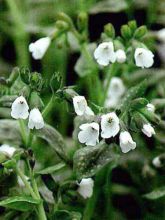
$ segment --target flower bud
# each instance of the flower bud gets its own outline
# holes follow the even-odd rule
[[[119,49],[119,50],[116,51],[116,61],[119,63],[124,63],[126,60],[126,55],[124,50]]]
[[[134,34],[134,36],[136,39],[140,39],[141,38],[147,33],[147,29],[146,26],[142,26],[137,29],[136,30]]]
[[[86,199],[92,196],[93,192],[94,182],[91,178],[87,178],[85,179],[85,178],[81,180],[81,182],[77,185],[79,185],[78,192],[84,199]]]
[[[57,24],[55,24],[58,29],[63,32],[63,31],[67,31],[69,29],[69,25],[64,21],[60,21],[60,20],[55,23]]]
[[[87,13],[83,12],[80,12],[78,16],[77,25],[79,29],[80,32],[84,31],[85,29],[86,31],[88,19]]]
[[[130,27],[127,25],[122,25],[121,29],[121,33],[122,37],[126,39],[130,39],[132,37],[132,33]]]
[[[128,26],[129,26],[132,32],[134,32],[137,28],[137,24],[135,20],[130,21],[128,22]]]
[[[21,68],[19,74],[21,79],[24,83],[28,85],[30,82],[30,76],[31,74],[29,69],[27,68],[23,68],[25,67]]]
[[[40,91],[43,85],[43,82],[41,74],[37,72],[33,72],[32,74],[31,72],[30,81],[30,87],[35,90]]]
[[[108,37],[113,39],[114,37],[115,39],[115,31],[114,26],[110,23],[106,24],[104,27],[104,31],[105,33]]]

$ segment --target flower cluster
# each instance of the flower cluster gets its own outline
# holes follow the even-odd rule
[[[30,129],[37,128],[35,129],[40,129],[44,127],[44,121],[42,115],[39,110],[38,108],[34,108],[29,112],[29,107],[26,100],[23,96],[20,96],[19,98],[18,96],[12,104],[11,111],[11,116],[15,119],[24,119],[24,120],[28,118],[29,115],[28,128]]]
[[[126,60],[126,54],[124,50],[120,49],[115,52],[113,42],[109,41],[111,42],[104,42],[98,45],[98,46],[94,52],[94,57],[98,63],[99,65],[106,66],[110,64],[110,63],[114,63],[116,61],[119,63],[124,63]],[[135,63],[137,67],[146,68],[148,68],[152,66],[154,62],[153,58],[154,56],[154,55],[151,51],[146,48],[136,48],[135,51],[134,55]]]
[[[136,148],[136,144],[133,140],[130,133],[122,128],[120,128],[120,120],[118,116],[117,116],[115,112],[111,112],[106,114],[101,115],[100,120],[100,125],[99,122],[94,121],[90,123],[81,124],[79,127],[80,130],[78,134],[78,139],[80,143],[90,146],[95,146],[98,142],[99,144],[99,136],[104,139],[108,139],[116,136],[119,132],[121,130],[119,137],[120,146],[122,153],[126,153]],[[149,137],[150,137],[155,134],[155,131],[153,127],[148,123],[144,123],[141,129],[144,134]],[[72,99],[74,104],[74,100],[79,100],[79,104],[75,109],[76,113],[82,111],[84,103],[87,103],[84,96],[82,100],[81,96],[76,96]],[[152,104],[148,104],[147,107],[151,111],[153,111],[154,107]]]

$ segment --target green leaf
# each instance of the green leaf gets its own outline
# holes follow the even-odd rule
[[[0,142],[2,143],[6,141],[7,142],[12,142],[13,145],[20,145],[21,143],[22,138],[21,138],[18,122],[19,121],[7,119],[3,119],[1,120],[0,121]]]
[[[49,125],[45,125],[43,129],[40,129],[35,131],[35,135],[47,141],[51,147],[55,150],[56,154],[63,160],[66,162],[70,163],[70,161],[66,154],[65,148],[66,150],[66,144],[65,146],[64,140],[62,136],[56,129]]]
[[[116,1],[112,0],[103,0],[105,1],[101,1],[94,5],[94,6],[90,11],[90,13],[95,14],[99,13],[108,12],[116,13],[124,10],[127,9],[128,5],[126,1],[124,0],[120,0]]]
[[[40,200],[33,199],[32,197],[24,196],[20,197],[22,196],[14,196],[16,197],[11,197],[6,199],[2,201],[0,201],[0,206],[1,206],[12,209],[20,211],[28,211],[33,209],[35,205],[36,205],[40,203]]]
[[[117,152],[117,150],[118,146],[114,144],[109,145],[105,144],[107,143],[101,142],[99,144],[94,147],[88,146],[78,150],[78,151],[75,152],[73,160],[74,162],[74,169],[78,178],[85,178],[90,177],[92,176],[104,166],[109,163],[111,163],[112,166],[116,165],[119,155]]]
[[[143,95],[146,88],[146,81],[144,81],[142,82],[136,86],[133,87],[129,89],[125,96],[124,97],[121,104],[119,108],[121,112],[128,111],[130,107],[131,103],[131,101],[137,98],[138,98]]]
[[[152,200],[158,199],[165,196],[165,186],[158,188],[149,193],[148,193],[142,196],[144,197],[144,198]]]
[[[147,99],[143,98],[136,98],[138,99],[134,99],[131,103],[131,108],[133,108],[137,110],[138,109],[146,107],[147,104],[149,103]]]
[[[40,171],[36,172],[38,174],[42,174],[40,175],[47,174],[51,174],[58,171],[62,169],[66,166],[64,163],[60,163],[58,164],[57,164],[53,166],[48,167]]]

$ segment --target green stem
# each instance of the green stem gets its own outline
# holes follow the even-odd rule
[[[25,15],[21,14],[21,8],[20,10],[15,0],[6,0],[8,6],[12,17],[13,18],[13,22],[15,26],[14,31],[14,37],[15,45],[17,53],[17,64],[20,66],[29,66],[29,57],[28,46],[29,38],[27,33],[25,29],[24,19]]]
[[[31,195],[34,199],[38,199],[38,198],[34,192],[28,181],[26,180],[25,176],[21,170],[21,168],[20,170],[17,166],[16,168],[16,171],[18,175],[19,175],[26,187],[29,191]]]
[[[19,119],[18,122],[19,120],[20,131],[24,145],[26,146],[27,138],[25,125],[23,119]]]
[[[51,110],[54,104],[54,100],[55,98],[53,94],[49,101],[42,113],[43,118],[45,118]]]

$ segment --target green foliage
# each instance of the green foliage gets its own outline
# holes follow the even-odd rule
[[[4,201],[0,201],[0,206],[1,206],[12,209],[25,212],[28,211],[30,211],[34,209],[36,207],[34,206],[40,203],[40,201],[38,200],[36,200],[30,197],[26,196],[14,196],[16,197],[12,197],[2,200]]]

